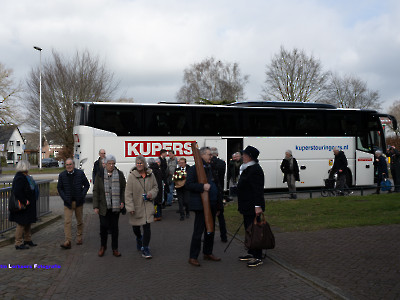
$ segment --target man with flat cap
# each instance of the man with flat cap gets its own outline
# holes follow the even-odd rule
[[[264,173],[258,162],[259,151],[254,146],[247,146],[242,152],[243,163],[240,168],[240,177],[237,185],[238,205],[238,210],[243,216],[244,225],[246,229],[252,224],[256,216],[258,216],[265,210],[264,189]],[[247,261],[247,267],[256,267],[263,264],[262,257],[262,250],[248,249],[248,254],[239,257],[239,260],[243,261]]]

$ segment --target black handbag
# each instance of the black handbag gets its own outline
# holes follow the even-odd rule
[[[26,209],[26,207],[20,200],[16,199],[16,198],[12,189],[8,200],[8,208],[10,212],[18,212]]]
[[[259,250],[262,249],[274,249],[275,245],[275,238],[269,224],[265,219],[264,214],[261,214],[261,218],[259,222],[255,216],[254,222],[246,229],[245,238],[245,246],[249,249]]]

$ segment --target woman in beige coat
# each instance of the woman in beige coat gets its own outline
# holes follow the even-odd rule
[[[149,245],[151,234],[150,227],[150,223],[154,222],[154,212],[155,214],[153,200],[157,195],[158,191],[158,187],[156,179],[151,169],[148,168],[146,160],[143,156],[136,156],[136,165],[130,172],[127,182],[125,193],[125,204],[127,212],[130,214],[129,222],[132,226],[134,234],[136,235],[137,249],[142,251],[142,257],[149,259],[149,258],[153,258],[149,250]],[[141,225],[143,228],[143,236],[140,227]]]

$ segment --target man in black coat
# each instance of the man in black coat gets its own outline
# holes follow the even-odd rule
[[[343,151],[341,151],[338,147],[334,147],[333,151],[335,156],[334,163],[328,178],[333,179],[334,175],[337,173],[338,178],[337,179],[337,185],[336,187],[341,191],[341,195],[344,195],[344,190],[346,186],[347,188],[346,182],[346,178],[348,162],[346,157]]]
[[[258,163],[258,158],[259,152],[254,146],[249,146],[242,151],[243,159],[243,163],[240,169],[240,175],[237,187],[238,191],[238,210],[243,216],[244,225],[246,229],[253,223],[255,218],[259,216],[265,209],[264,190],[264,173],[261,167]],[[262,250],[248,249],[248,254],[239,257],[239,260],[244,261],[248,261],[247,265],[250,267],[255,267],[263,264],[262,257]]]
[[[218,191],[218,195],[219,199],[218,203],[223,203],[224,187],[226,164],[222,159],[218,158],[218,150],[216,147],[212,147],[211,152],[213,156],[210,163],[213,171],[215,172],[215,177],[218,178],[218,185],[217,183]],[[219,224],[221,241],[225,243],[227,242],[227,233],[226,224],[224,216],[224,205],[218,208],[219,213],[217,215]]]
[[[105,158],[106,152],[104,149],[100,149],[99,152],[99,158],[95,161],[92,173],[92,182],[94,186],[95,179],[97,174],[101,172],[103,169],[102,160]]]
[[[190,167],[188,171],[185,187],[191,192],[189,205],[190,209],[195,212],[194,228],[191,242],[189,263],[195,266],[200,266],[198,260],[198,256],[200,253],[202,236],[204,232],[203,254],[205,260],[216,261],[222,260],[212,254],[214,241],[214,233],[207,233],[205,224],[203,204],[202,205],[201,194],[205,191],[209,191],[209,196],[210,206],[214,224],[215,224],[215,218],[217,210],[218,194],[218,190],[210,164],[212,155],[209,147],[202,147],[200,150],[200,155],[202,159],[208,183],[204,184],[198,182],[198,180],[195,166]]]
[[[67,169],[59,174],[57,189],[60,196],[64,202],[64,224],[65,242],[59,246],[64,249],[70,249],[71,247],[72,235],[71,230],[72,216],[74,212],[77,222],[77,245],[82,245],[83,221],[83,206],[87,192],[89,188],[89,183],[83,171],[78,169],[74,168],[74,161],[69,157],[65,162],[65,168]]]

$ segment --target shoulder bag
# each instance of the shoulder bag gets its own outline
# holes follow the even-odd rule
[[[261,214],[261,219],[258,223],[256,216],[253,223],[246,229],[245,238],[245,246],[249,249],[259,250],[260,249],[274,249],[275,245],[275,238],[269,224],[265,219],[264,214]]]
[[[15,195],[14,194],[13,190],[11,190],[10,195],[8,201],[8,208],[10,212],[18,212],[23,210],[27,208],[26,207],[20,200],[16,199]]]

